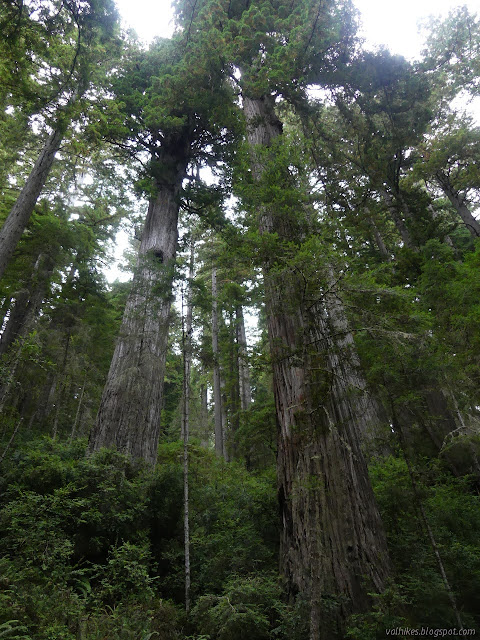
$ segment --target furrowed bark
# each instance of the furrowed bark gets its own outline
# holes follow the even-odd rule
[[[264,267],[268,329],[273,366],[274,391],[278,426],[278,489],[282,521],[281,546],[281,568],[291,595],[299,593],[310,602],[310,640],[342,638],[346,618],[350,613],[367,609],[370,603],[368,592],[382,590],[389,572],[389,562],[385,537],[360,445],[360,435],[355,415],[355,402],[351,401],[349,416],[345,416],[338,402],[328,353],[320,346],[324,340],[320,310],[307,305],[303,299],[303,284],[295,270],[282,270],[270,259],[266,259]],[[243,102],[251,153],[251,167],[254,180],[261,181],[265,168],[263,157],[266,149],[281,135],[282,127],[274,112],[273,103],[268,97],[254,99],[244,96]],[[264,206],[258,219],[261,233],[275,232],[279,238],[291,242],[302,235],[295,217]]]
[[[379,403],[368,391],[366,381],[361,369],[361,365],[344,306],[338,290],[338,286],[333,269],[329,265],[327,275],[328,288],[323,298],[324,312],[320,310],[317,320],[320,331],[324,339],[324,347],[328,352],[328,365],[332,375],[332,391],[336,401],[336,408],[344,423],[351,421],[355,423],[364,454],[382,456],[387,454],[383,444],[383,429],[388,422],[383,409]]]
[[[112,447],[150,464],[155,464],[157,455],[170,315],[172,300],[172,286],[177,247],[179,198],[188,159],[188,144],[183,140],[172,141],[159,160],[162,167],[162,179],[157,181],[157,195],[151,199],[141,242],[137,269],[126,305],[121,328],[95,424],[90,437],[88,452],[91,453],[103,447]]]
[[[60,147],[66,127],[59,125],[48,138],[30,174],[0,232],[0,278],[1,278],[30,219],[37,201],[48,177],[57,152]]]

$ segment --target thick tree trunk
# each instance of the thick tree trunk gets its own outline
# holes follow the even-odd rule
[[[0,278],[1,278],[28,223],[37,201],[47,179],[54,161],[55,155],[59,149],[64,135],[64,126],[58,126],[48,138],[29,176],[0,232]]]
[[[368,458],[377,455],[381,456],[387,453],[384,443],[386,432],[383,431],[388,422],[383,409],[376,399],[370,395],[353,338],[344,306],[338,290],[338,285],[332,268],[328,267],[327,281],[328,287],[323,299],[324,312],[319,313],[317,319],[319,330],[323,337],[324,347],[328,353],[328,363],[332,378],[332,392],[336,400],[337,410],[344,423],[353,422],[359,435],[364,454]]]
[[[119,336],[104,390],[96,422],[90,436],[88,451],[92,452],[104,447],[115,447],[120,451],[151,464],[156,462],[159,436],[170,313],[172,301],[172,286],[177,246],[179,198],[188,158],[188,148],[179,140],[177,145],[171,144],[172,152],[165,151],[159,162],[163,170],[163,179],[157,183],[157,193],[150,203],[139,252],[139,259],[130,294],[127,301]]]
[[[222,399],[221,382],[219,358],[218,333],[217,275],[216,267],[212,267],[212,348],[214,361],[213,384],[214,406],[215,442],[215,451],[218,456],[224,456],[224,432],[222,414]]]
[[[476,220],[465,203],[465,201],[453,187],[448,176],[443,171],[438,171],[435,176],[438,183],[452,204],[468,230],[474,238],[480,237],[480,222]]]
[[[281,567],[291,594],[299,592],[310,602],[310,639],[315,640],[341,638],[346,617],[352,612],[365,610],[370,605],[369,592],[382,590],[389,571],[389,563],[385,537],[360,446],[360,436],[356,420],[346,418],[336,399],[329,356],[321,347],[324,337],[319,329],[318,309],[313,309],[303,298],[304,282],[294,270],[279,270],[280,263],[271,258],[264,267],[268,329],[273,365],[274,391],[278,424],[278,487],[282,520],[281,549]],[[265,151],[281,133],[282,129],[269,98],[253,99],[244,96],[244,109],[248,125],[247,134],[252,150],[252,172],[254,179],[261,180],[265,169]],[[263,234],[274,231],[280,239],[290,243],[301,236],[296,212],[274,211],[269,205],[260,212],[260,230]],[[355,414],[355,403],[351,402],[351,413]],[[263,147],[260,154],[255,152],[258,145]]]

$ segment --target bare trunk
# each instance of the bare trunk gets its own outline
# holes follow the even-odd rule
[[[480,237],[480,222],[476,220],[465,203],[465,201],[453,187],[448,176],[443,171],[438,171],[435,175],[437,181],[455,209],[470,233],[475,238]]]
[[[215,451],[218,457],[224,455],[223,421],[222,418],[222,399],[219,356],[218,336],[217,281],[217,276],[216,267],[212,267],[212,347],[214,362],[213,388],[214,396],[214,413],[215,435]]]
[[[165,152],[160,160],[166,177],[157,184],[157,194],[150,203],[139,252],[139,259],[130,294],[127,301],[119,336],[103,393],[97,419],[91,434],[88,449],[90,453],[104,447],[115,447],[120,451],[151,464],[156,462],[159,436],[170,313],[172,301],[172,286],[177,245],[179,197],[188,158],[188,149],[179,139],[177,147],[172,143],[172,153]]]
[[[192,350],[192,336],[193,310],[191,285],[194,275],[194,245],[192,240],[189,267],[189,283],[187,293],[187,306],[185,326],[183,326],[184,368],[184,377],[188,384],[184,383],[183,394],[183,403],[184,411],[181,426],[181,438],[184,439],[185,435],[185,425],[188,421],[191,368]],[[182,301],[182,323],[184,322],[183,315],[183,298]]]
[[[60,147],[64,134],[64,128],[59,125],[48,138],[29,176],[0,232],[0,278],[1,278],[28,223],[37,201],[47,179],[54,161],[55,155]]]
[[[74,422],[70,435],[70,441],[71,443],[76,435],[83,401],[86,384],[87,376],[87,371],[85,371],[84,378],[80,395]]]
[[[189,462],[188,457],[190,402],[190,388],[191,368],[192,346],[192,321],[193,313],[191,283],[193,279],[194,263],[194,246],[192,241],[189,268],[189,287],[187,297],[187,306],[186,323],[183,317],[183,303],[182,306],[182,322],[183,362],[184,366],[183,377],[183,400],[182,423],[182,433],[184,446],[183,453],[184,491],[184,562],[185,584],[185,607],[187,614],[190,609],[190,589],[191,583],[190,560],[189,506]]]
[[[207,385],[203,384],[200,388],[200,416],[201,438],[201,445],[207,448],[209,441],[209,427],[208,404],[208,394]]]
[[[62,382],[59,389],[58,396],[56,399],[56,406],[54,422],[53,429],[52,438],[55,439],[57,435],[60,413],[62,407],[68,380],[67,381],[66,374],[66,365],[67,365],[71,336],[70,334],[67,334],[66,338],[64,354],[60,371]]]
[[[2,463],[9,449],[13,442],[21,424],[23,422],[23,418],[22,416],[17,422],[11,437],[4,450],[1,456],[0,457],[0,464]]]
[[[310,636],[312,640],[342,638],[345,619],[352,612],[365,610],[370,604],[369,592],[382,590],[390,569],[385,537],[360,446],[356,420],[346,419],[337,402],[328,355],[320,346],[324,338],[319,330],[318,311],[307,304],[303,297],[304,283],[295,270],[279,270],[280,263],[270,259],[264,267],[268,329],[273,366],[274,391],[278,426],[278,488],[282,521],[281,548],[281,567],[292,595],[299,591],[310,603]],[[247,134],[252,150],[252,172],[254,179],[261,180],[264,171],[263,158],[266,150],[282,132],[270,98],[252,99],[244,96],[244,109],[248,125]],[[260,232],[274,232],[289,244],[301,237],[296,212],[276,211],[264,206],[260,216]],[[257,145],[264,147],[260,154],[254,153]]]
[[[243,310],[241,305],[237,305],[236,312],[236,336],[238,348],[238,369],[240,404],[241,411],[247,411],[251,404],[251,392],[250,375],[247,357],[247,345]]]
[[[227,413],[227,395],[225,391],[226,384],[225,383],[225,379],[222,373],[222,368],[219,366],[220,376],[221,404],[221,413],[222,435],[222,454],[225,461],[229,462],[229,452],[227,448],[227,440],[229,433],[229,427]]]

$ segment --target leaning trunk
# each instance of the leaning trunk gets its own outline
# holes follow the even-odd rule
[[[0,338],[0,355],[5,353],[14,341],[29,330],[40,308],[46,294],[49,281],[53,272],[54,265],[54,261],[51,256],[40,254],[37,259],[34,266],[32,280],[29,287],[15,294],[15,299],[14,303],[11,307],[9,317],[4,330]]]
[[[281,567],[291,594],[300,593],[309,603],[311,640],[342,638],[346,619],[350,613],[365,610],[370,604],[369,592],[382,590],[388,574],[389,564],[385,536],[360,446],[360,435],[353,415],[348,419],[339,411],[327,353],[321,346],[324,342],[318,320],[319,312],[303,299],[304,283],[297,271],[280,268],[281,260],[266,259],[264,267],[268,329],[273,366],[274,391],[278,426],[278,485],[282,522],[281,545]],[[255,180],[261,181],[265,172],[265,152],[281,134],[282,129],[269,98],[255,99],[244,97],[244,109],[248,126],[247,136],[252,149],[252,173]],[[302,234],[295,211],[276,210],[270,205],[260,212],[260,231],[264,234],[273,232],[286,243],[299,242]]]
[[[55,155],[59,149],[64,135],[65,126],[58,126],[48,138],[27,180],[3,226],[0,231],[0,278],[1,278],[28,223],[33,212],[35,205],[47,179],[54,161]]]
[[[160,160],[166,179],[157,182],[157,193],[150,203],[139,253],[138,265],[126,306],[118,340],[103,393],[97,419],[90,437],[89,453],[104,447],[114,447],[123,452],[152,464],[156,461],[159,436],[170,313],[172,301],[172,286],[177,245],[179,201],[180,192],[188,158],[188,153],[179,142],[176,147],[172,144],[172,152],[165,151]]]
[[[448,177],[444,172],[438,171],[435,175],[437,181],[455,209],[470,233],[475,238],[480,237],[480,222],[476,220],[465,203],[465,201],[453,187]]]

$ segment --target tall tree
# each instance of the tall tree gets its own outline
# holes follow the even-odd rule
[[[231,113],[228,89],[222,89],[219,83],[221,77],[216,59],[206,54],[200,59],[198,45],[194,38],[186,41],[181,38],[173,41],[159,41],[145,54],[139,52],[132,60],[128,70],[118,79],[117,90],[125,106],[124,114],[119,114],[116,103],[111,105],[117,128],[107,130],[106,135],[118,139],[123,136],[123,146],[131,152],[147,151],[150,159],[142,184],[149,190],[149,205],[131,292],[127,301],[123,321],[95,425],[90,437],[89,452],[107,446],[115,446],[120,450],[149,463],[155,463],[159,436],[172,290],[178,237],[178,219],[183,183],[187,176],[187,166],[208,159],[208,148],[220,148],[227,133],[223,125]]]
[[[1,278],[29,220],[52,167],[56,155],[71,121],[78,117],[84,109],[81,100],[94,79],[98,84],[99,76],[98,69],[109,56],[105,56],[105,44],[112,35],[117,16],[112,0],[92,3],[69,3],[57,2],[39,12],[40,21],[49,37],[51,50],[58,49],[59,60],[52,61],[56,67],[48,70],[51,75],[55,79],[55,72],[60,70],[60,82],[56,93],[45,106],[42,115],[46,120],[50,131],[47,135],[37,159],[0,231],[0,276]],[[61,33],[56,33],[52,43],[50,34],[51,26],[62,24]],[[73,42],[65,60],[62,56],[65,42]],[[38,85],[44,84],[44,69],[39,67]],[[35,7],[27,7],[23,10],[32,15],[36,14]],[[23,19],[20,14],[18,27],[28,29],[22,25]],[[53,117],[48,112],[52,110],[52,105],[55,105]]]

